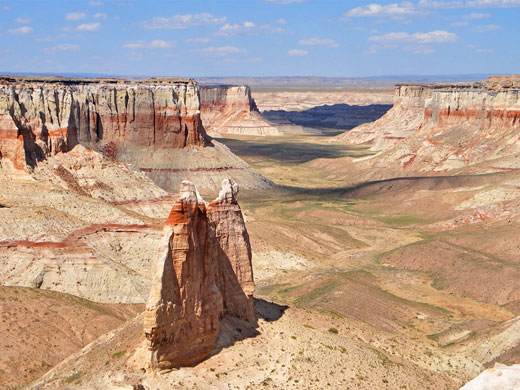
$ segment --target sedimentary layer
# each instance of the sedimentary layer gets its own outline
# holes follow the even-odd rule
[[[273,124],[262,117],[251,95],[249,87],[245,86],[200,86],[201,108],[201,116],[204,126],[209,133],[213,135],[231,134],[250,135],[283,135],[284,126]]]
[[[424,171],[446,171],[486,162],[499,169],[516,169],[520,163],[516,157],[520,151],[518,140],[520,125],[520,77],[510,77],[490,78],[482,82],[469,84],[397,85],[394,106],[386,115],[376,122],[361,126],[337,137],[336,140],[357,143],[372,143],[374,150],[387,150],[375,157],[375,161],[401,165],[399,166]]]
[[[191,182],[183,182],[177,199],[167,220],[159,246],[159,255],[152,268],[152,286],[144,318],[144,330],[151,355],[151,365],[155,368],[167,368],[190,365],[203,360],[216,347],[220,319],[228,315],[250,322],[254,321],[253,293],[254,287],[249,239],[241,212],[236,200],[238,186],[230,180],[225,180],[218,198],[207,206]]]
[[[0,80],[0,160],[3,168],[12,171],[22,171],[26,167],[33,168],[40,162],[59,153],[67,153],[79,144],[89,149],[97,150],[108,158],[126,163],[143,171],[159,185],[168,190],[176,191],[182,179],[191,179],[202,189],[217,189],[222,177],[231,177],[241,182],[244,188],[267,187],[271,184],[252,170],[241,160],[220,144],[211,141],[205,131],[200,118],[200,106],[199,87],[192,79],[146,79],[142,80],[102,79],[28,78],[2,76]],[[239,108],[232,105],[231,110]]]

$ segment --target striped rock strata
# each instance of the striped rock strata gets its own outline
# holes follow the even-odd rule
[[[219,321],[225,316],[232,316],[250,322],[255,320],[253,301],[254,284],[253,280],[249,239],[240,208],[236,200],[238,186],[229,180],[224,180],[222,190],[216,200],[208,204],[204,202],[191,182],[183,182],[178,198],[174,205],[164,228],[158,256],[152,270],[152,286],[145,313],[144,326],[152,367],[161,369],[194,364],[206,358],[216,346],[219,329]]]
[[[250,135],[283,135],[283,126],[271,123],[262,117],[251,95],[250,88],[246,86],[200,86],[201,110],[201,116],[204,126],[209,133],[213,135],[231,134]]]

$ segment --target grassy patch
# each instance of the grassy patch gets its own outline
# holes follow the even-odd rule
[[[308,304],[313,301],[329,293],[341,285],[341,282],[338,278],[333,280],[329,281],[322,285],[314,289],[310,292],[304,295],[297,299],[295,303],[299,306]]]
[[[78,372],[71,375],[64,379],[65,384],[66,383],[70,383],[75,382],[77,383],[81,376],[81,372]]]
[[[125,355],[126,354],[126,350],[122,350],[124,351],[115,352],[117,353],[112,354],[111,358],[113,359],[117,359]]]

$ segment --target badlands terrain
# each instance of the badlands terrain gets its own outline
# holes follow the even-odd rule
[[[1,328],[0,386],[10,389],[261,389],[457,389],[495,363],[514,364],[520,357],[520,300],[517,232],[520,226],[519,166],[520,78],[494,78],[474,84],[397,85],[394,96],[381,86],[356,90],[252,90],[245,87],[201,87],[189,80],[153,79],[137,83],[118,80],[35,80],[4,78],[0,86],[1,218],[0,232]],[[209,221],[196,219],[192,226],[209,225],[207,247],[212,249],[210,237],[233,237],[232,265],[242,290],[226,288],[228,270],[202,277],[201,286],[215,285],[224,298],[219,312],[211,312],[211,327],[204,323],[203,345],[188,344],[210,356],[191,367],[161,366],[160,359],[147,364],[146,341],[155,349],[153,327],[160,327],[160,308],[145,303],[158,289],[156,266],[169,231],[182,222],[169,211],[182,199],[208,213]],[[237,210],[235,189],[222,193],[220,181],[227,176],[240,185]],[[253,318],[248,313],[252,298],[248,277],[249,246],[255,286]],[[191,186],[177,197],[182,180],[191,180],[206,200],[217,199],[205,206]],[[188,277],[183,305],[194,297]],[[244,292],[240,299],[226,291]],[[198,334],[187,330],[186,341]],[[203,233],[195,227],[187,236]],[[188,258],[201,259],[188,250]]]

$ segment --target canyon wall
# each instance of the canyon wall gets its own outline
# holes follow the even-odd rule
[[[206,136],[199,117],[199,103],[197,86],[193,80],[174,79],[133,81],[113,79],[27,79],[2,77],[0,81],[0,131],[2,142],[2,160],[9,159],[18,167],[26,163],[32,167],[47,156],[69,151],[79,143],[96,148],[100,142],[116,144],[112,152],[117,154],[117,149],[131,147],[182,148],[192,145],[201,146],[206,142]]]
[[[372,150],[381,152],[373,160],[377,162],[397,164],[402,167],[423,171],[445,171],[485,163],[487,168],[506,169],[515,169],[520,166],[517,156],[520,151],[520,146],[518,141],[520,126],[520,77],[516,76],[492,77],[484,81],[470,84],[397,85],[394,106],[384,117],[375,122],[361,126],[339,136],[334,140],[355,143],[363,143],[372,144]]]
[[[393,107],[384,115],[376,121],[364,124],[331,139],[335,141],[357,144],[372,144],[371,150],[376,151],[386,149],[398,141],[406,138],[417,130],[422,122],[425,102],[431,95],[432,91],[430,87],[426,85],[397,85],[395,88],[394,101]]]
[[[251,95],[249,87],[245,86],[200,86],[201,110],[201,116],[204,126],[211,135],[233,134],[246,135],[283,135],[284,126],[271,123],[262,117]]]
[[[240,182],[244,188],[270,187],[271,183],[253,170],[224,146],[208,138],[200,117],[200,105],[199,87],[192,79],[147,79],[141,80],[101,79],[28,78],[2,76],[0,80],[0,160],[3,168],[18,171],[27,167],[32,168],[50,156],[71,151],[78,144],[98,151],[110,159],[114,159],[137,168],[148,175],[157,184],[168,191],[176,191],[183,179],[193,180],[202,190],[216,190],[224,177],[231,177]],[[243,109],[232,105],[229,110]]]
[[[152,367],[161,369],[195,364],[207,357],[216,346],[219,329],[219,320],[227,315],[251,322],[255,320],[253,301],[254,284],[253,280],[249,239],[237,200],[238,186],[230,180],[225,180],[218,198],[209,204],[205,203],[191,182],[183,182],[177,199],[167,220],[159,247],[159,254],[152,268],[152,286],[144,317],[144,329]]]

